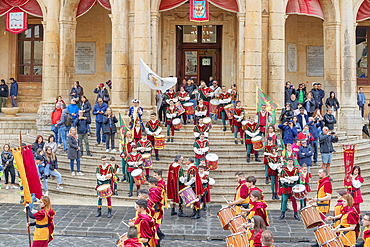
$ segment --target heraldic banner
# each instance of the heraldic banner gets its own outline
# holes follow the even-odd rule
[[[347,187],[348,187],[352,185],[352,182],[350,176],[351,175],[354,164],[355,152],[355,145],[350,145],[349,147],[344,145],[343,144],[344,156],[344,165],[345,169],[344,186]]]
[[[6,14],[6,25],[5,30],[10,32],[14,34],[18,34],[26,30],[27,30],[28,18],[28,14],[17,7],[15,7]]]
[[[209,21],[209,5],[207,0],[190,0],[190,20],[193,21],[198,22],[202,22]]]

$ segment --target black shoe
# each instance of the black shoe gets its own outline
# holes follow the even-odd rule
[[[168,138],[166,142],[170,142],[170,138]]]
[[[278,192],[275,192],[275,196],[276,200],[280,200],[279,195],[278,197]]]
[[[294,218],[299,221],[300,221],[300,216],[299,218],[298,212],[294,212]]]
[[[126,176],[124,174],[121,180],[121,182],[127,181],[126,180]]]
[[[189,217],[185,214],[184,214],[182,209],[179,209],[178,216],[179,217]]]
[[[118,196],[118,192],[116,191],[115,190],[114,195]]]
[[[95,216],[96,217],[100,217],[101,215],[101,208],[98,208],[97,213]]]
[[[149,175],[145,175],[146,179],[147,182],[149,178]]]
[[[285,218],[285,212],[281,212],[281,214],[279,218],[279,220],[281,220]]]
[[[200,210],[199,209],[196,211],[196,215],[190,218],[194,219],[198,219],[201,218],[200,214]]]
[[[84,156],[83,155],[83,151],[80,151],[80,157]]]
[[[238,144],[238,142],[239,141],[235,140],[235,144]]]
[[[247,154],[247,163],[250,163],[250,154]]]
[[[129,197],[132,197],[133,193],[132,195],[132,191],[129,192]]]
[[[87,156],[93,156],[90,151],[87,151]]]
[[[287,207],[286,211],[290,212],[291,210],[291,209]]]
[[[245,141],[241,140],[241,144],[244,144],[244,142]]]
[[[171,216],[176,215],[177,215],[177,212],[175,211],[175,207],[172,207],[171,210]]]
[[[226,127],[224,125],[223,131],[225,132],[226,131]]]
[[[20,202],[20,203],[24,203],[24,196],[22,196]]]
[[[108,208],[108,211],[107,218],[111,218],[112,217],[111,213],[112,209],[110,208]]]
[[[192,217],[191,218],[195,216],[196,215],[196,211],[197,211],[194,207],[193,209],[193,213],[188,217]]]
[[[207,206],[204,202],[203,206],[203,210],[206,211],[207,211]]]
[[[272,200],[275,200],[275,192],[272,192]]]
[[[257,162],[261,162],[261,160],[259,160],[258,155],[259,154],[255,154],[255,161]]]
[[[269,179],[270,178],[266,177],[265,184],[269,184]]]
[[[171,142],[173,142],[174,138],[171,138]]]
[[[187,125],[187,121],[185,119],[184,124],[185,125]]]
[[[154,155],[156,156],[156,161],[157,161],[161,160],[159,159],[159,155],[158,154]]]

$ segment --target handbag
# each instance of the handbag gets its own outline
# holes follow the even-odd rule
[[[109,94],[105,94],[107,95],[104,95],[103,100],[105,102],[111,101],[110,100]]]

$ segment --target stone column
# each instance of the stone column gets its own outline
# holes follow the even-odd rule
[[[158,45],[159,45],[158,41],[158,37],[159,33],[158,26],[160,16],[160,12],[151,12],[151,51],[152,49],[151,60],[152,70],[161,76],[158,71]],[[155,98],[156,92],[155,90],[151,90],[151,105],[154,107],[152,108],[156,107],[156,100]],[[157,109],[153,111],[157,112]]]
[[[250,109],[247,110],[254,110],[256,103],[255,101],[256,97],[256,86],[261,87],[261,78],[262,56],[262,29],[261,6],[261,0],[251,0],[246,4],[245,27],[245,46],[244,69],[244,84],[239,93],[243,94],[243,105]]]
[[[50,114],[54,106],[55,100],[58,95],[58,84],[59,80],[58,76],[59,64],[59,21],[60,1],[56,0],[51,0],[47,2],[47,10],[46,14],[43,18],[44,35],[43,39],[44,45],[43,44],[44,51],[43,60],[42,96],[42,100],[39,107],[37,121],[36,120],[37,129],[39,132],[43,130],[50,130]]]
[[[355,59],[356,55],[355,50],[355,27],[354,29],[355,21],[352,11],[353,7],[353,0],[341,0],[341,24],[342,22],[341,31],[341,69],[341,105],[339,121],[339,124],[342,130],[346,130],[348,135],[361,135],[362,121],[360,112],[356,104],[357,100],[356,91],[357,84],[356,79],[356,74]]]
[[[238,13],[237,18],[238,16],[238,48],[237,65],[238,63],[237,69],[238,73],[237,88],[239,91],[239,101],[240,99],[243,105],[244,103],[244,95],[245,94],[241,93],[244,87],[244,51],[245,39],[244,35],[245,25],[245,13]]]
[[[269,41],[268,50],[269,72],[268,79],[269,83],[268,87],[269,91],[269,96],[281,107],[283,107],[284,101],[284,94],[282,90],[284,89],[285,73],[285,15],[284,2],[281,0],[269,0]]]
[[[112,108],[128,108],[129,104],[128,102],[129,92],[129,41],[128,8],[128,0],[121,0],[119,1],[114,1],[112,8],[112,14],[110,15],[112,22],[112,80],[113,84],[112,93]]]

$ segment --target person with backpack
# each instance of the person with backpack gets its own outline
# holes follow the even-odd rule
[[[109,103],[110,99],[107,89],[105,88],[103,83],[101,83],[94,89],[94,93],[98,95],[97,96],[96,103],[98,103],[98,99],[101,98],[103,99],[104,103],[106,103],[108,106],[108,101]]]
[[[59,153],[61,154],[65,154],[67,150],[67,135],[68,129],[71,125],[72,121],[72,117],[69,113],[68,109],[66,109],[66,105],[64,103],[62,106],[62,112],[61,117],[59,122],[57,122],[57,127],[59,128],[60,134],[62,138],[63,146],[63,150]]]
[[[83,94],[83,92],[82,88],[79,84],[79,81],[76,81],[73,86],[70,93],[71,99],[74,99],[76,103],[76,104],[79,108],[80,104],[80,99]]]
[[[102,98],[99,98],[93,109],[93,115],[97,116],[96,117],[95,121],[96,123],[96,129],[97,141],[97,145],[99,145],[101,141],[104,143],[106,142],[106,136],[104,132],[104,128],[103,117],[108,107],[108,106],[105,102],[104,103]],[[101,137],[101,133],[102,131],[102,135]]]

